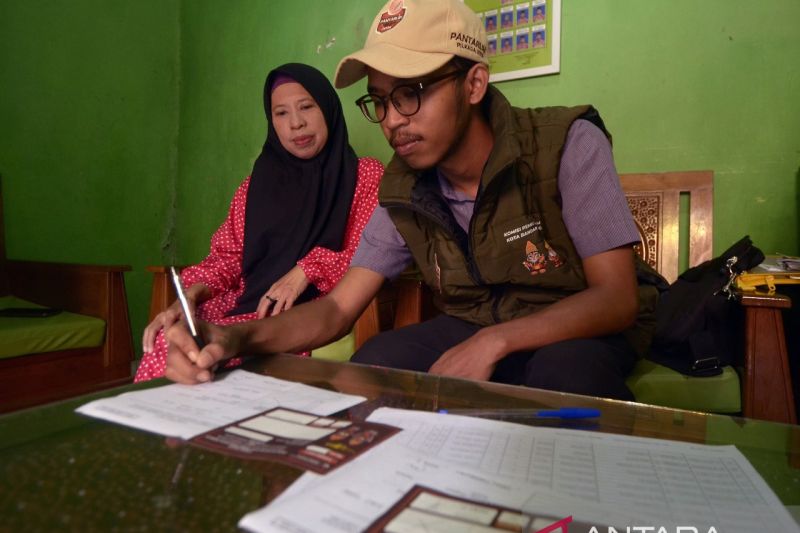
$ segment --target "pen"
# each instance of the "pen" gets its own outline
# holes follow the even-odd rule
[[[179,274],[173,265],[170,270],[173,283],[192,337],[199,349],[202,349],[205,345],[196,327],[193,316],[190,310]]]
[[[567,407],[563,407],[557,409],[547,410],[510,408],[512,409],[441,409],[437,412],[444,414],[452,414],[481,417],[510,417],[525,418],[529,417],[536,418],[582,419],[591,418],[597,418],[601,416],[600,410],[593,408]]]

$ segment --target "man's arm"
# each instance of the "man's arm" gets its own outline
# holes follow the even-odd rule
[[[329,294],[316,300],[294,307],[275,316],[225,327],[203,323],[199,325],[207,345],[199,352],[184,323],[177,323],[166,332],[169,345],[165,375],[173,381],[190,384],[212,380],[213,370],[219,362],[239,354],[298,352],[321,346],[347,333],[381,287],[385,279],[382,275],[365,268],[352,267]]]
[[[634,323],[638,308],[638,291],[632,247],[626,246],[599,253],[582,261],[588,287],[584,290],[561,300],[534,314],[504,323],[484,328],[472,337],[447,351],[430,369],[431,373],[482,380],[489,379],[497,362],[510,353],[535,349],[568,339],[597,337],[620,332]]]

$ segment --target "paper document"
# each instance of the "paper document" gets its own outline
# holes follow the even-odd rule
[[[388,511],[369,526],[365,533],[446,532],[459,533],[463,532],[476,533],[507,533],[511,532],[528,533],[562,532],[583,533],[591,531],[591,524],[575,522],[571,516],[555,519],[551,516],[537,516],[498,505],[455,496],[437,491],[420,485],[415,485]]]
[[[800,257],[794,257],[782,255],[767,255],[764,261],[748,272],[794,273],[800,274]]]
[[[282,407],[324,416],[332,414],[365,401],[364,397],[343,394],[240,370],[235,370],[217,377],[213,382],[196,385],[171,384],[156,388],[124,393],[115,397],[99,399],[79,407],[76,411],[82,414],[167,436],[189,439],[200,434],[276,407]]]
[[[774,531],[800,531],[776,496],[743,455],[733,446],[713,446],[630,436],[529,426],[457,416],[392,409],[378,409],[369,420],[404,428],[396,437],[398,444],[446,461],[476,468],[488,474],[525,479],[537,486],[574,499],[578,502],[594,502],[604,505],[636,506],[638,512],[657,522],[707,524],[723,531],[770,531],[769,524],[776,524]],[[776,517],[785,519],[787,529],[777,525]]]
[[[436,491],[479,502],[489,502],[511,509],[520,509],[536,492],[526,483],[492,478],[474,470],[432,459],[397,445],[392,437],[359,459],[323,477],[307,474],[301,477],[298,484],[302,490],[290,486],[293,496],[281,496],[273,504],[245,516],[239,523],[239,527],[256,532],[307,533],[338,533],[364,531],[392,507],[417,485],[427,487]],[[562,517],[558,513],[569,512],[570,500],[545,493],[536,500],[543,512],[534,511],[542,519],[552,518],[551,523]],[[595,508],[594,516],[601,514],[603,510]]]
[[[452,495],[495,504],[539,516],[572,517],[585,523],[621,527],[667,527],[690,526],[706,532],[711,526],[720,532],[799,532],[800,528],[749,462],[734,446],[711,446],[592,432],[526,426],[461,416],[383,408],[375,411],[367,420],[399,427],[404,430],[363,457],[325,477],[304,477],[299,480],[306,488],[242,519],[241,526],[256,531],[356,531],[368,527],[417,484]]]
[[[217,428],[192,438],[189,442],[195,445],[248,460],[278,461],[318,473],[327,473],[356,458],[401,430],[391,426],[365,421],[361,422],[315,415],[280,407]]]

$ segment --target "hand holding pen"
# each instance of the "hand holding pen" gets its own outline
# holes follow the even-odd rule
[[[174,266],[169,268],[173,284],[183,312],[183,314],[191,335],[197,346],[201,350],[206,344],[199,333],[194,319],[193,312],[189,305],[181,280],[176,268]]]
[[[152,321],[148,324],[144,330],[142,338],[142,346],[145,353],[151,352],[155,349],[155,345],[159,332],[163,329],[165,332],[185,315],[194,313],[194,309],[197,303],[208,299],[210,292],[208,288],[202,283],[196,283],[191,286],[180,291],[185,296],[185,302],[181,302],[178,298],[166,308],[153,317]],[[167,274],[170,279],[169,283],[174,283],[170,272],[168,270]],[[189,312],[186,311],[183,303],[188,304]]]
[[[173,324],[165,333],[168,347],[165,376],[170,379],[179,383],[192,384],[211,381],[218,366],[221,362],[239,353],[240,349],[240,338],[234,326],[222,327],[207,323],[203,323],[203,334],[199,329],[177,271],[172,267],[171,275],[186,324]]]

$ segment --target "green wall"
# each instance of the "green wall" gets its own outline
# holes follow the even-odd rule
[[[212,0],[192,1],[182,3],[181,108],[181,126],[179,144],[180,163],[176,239],[179,258],[188,261],[198,261],[207,252],[209,236],[224,218],[232,195],[237,185],[248,175],[265,139],[266,125],[262,94],[264,81],[270,69],[287,62],[303,62],[313,65],[331,77],[339,60],[348,51],[354,50],[363,44],[368,27],[382,2],[335,0],[323,3],[315,0],[291,1],[242,1],[235,3],[236,9]],[[352,142],[359,154],[367,154],[388,161],[391,152],[377,127],[370,127],[352,104],[363,88],[341,92]]]
[[[620,172],[713,169],[716,175],[714,246],[718,252],[748,232],[765,251],[799,252],[798,187],[800,163],[800,35],[795,26],[800,17],[800,1],[772,0],[761,4],[755,17],[752,2],[737,0],[646,2],[638,0],[572,0],[563,2],[561,74],[499,83],[498,87],[518,106],[591,103],[600,109],[614,137],[616,161]],[[285,61],[302,61],[316,66],[332,77],[339,58],[361,46],[372,18],[384,2],[380,0],[343,1],[238,2],[235,10],[210,0],[183,3],[183,35],[180,156],[181,166],[177,224],[180,255],[195,261],[207,249],[207,237],[224,214],[232,189],[249,170],[263,140],[265,128],[261,100],[262,83],[269,68]],[[364,91],[364,82],[341,91],[353,143],[358,152],[388,160],[390,153],[377,128],[366,123],[351,103]],[[222,196],[213,187],[221,183]],[[198,212],[217,214],[198,217]]]
[[[0,169],[4,199],[7,254],[10,258],[110,264],[131,264],[135,270],[125,276],[135,337],[139,337],[147,312],[150,281],[143,269],[146,264],[158,263],[177,170],[177,140],[179,3],[160,0],[72,0],[68,1],[4,0],[0,2]]]
[[[64,0],[58,1],[0,0],[0,172],[5,196],[8,256],[15,258],[132,264],[136,271],[127,277],[135,340],[145,321],[149,279],[142,269],[146,264],[199,261],[207,251],[209,236],[225,216],[232,191],[251,169],[266,133],[261,91],[268,69],[287,61],[307,62],[331,76],[340,57],[360,47],[382,0],[227,0]],[[639,0],[570,0],[563,2],[561,74],[498,84],[516,106],[592,103],[600,109],[614,137],[616,161],[621,172],[708,169],[716,171],[714,245],[718,252],[746,232],[766,251],[800,252],[798,216],[800,169],[800,38],[800,1],[772,0],[756,4],[742,0],[643,2]],[[365,90],[362,83],[341,91],[353,144],[358,152],[388,161],[390,152],[377,127],[366,123],[352,103]]]

